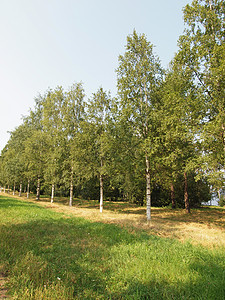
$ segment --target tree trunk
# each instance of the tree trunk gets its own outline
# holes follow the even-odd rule
[[[30,183],[28,179],[27,190],[27,200],[29,198],[30,188]]]
[[[72,166],[71,172],[71,176],[70,189],[70,193],[69,206],[72,207],[73,201],[73,168]]]
[[[22,191],[22,183],[20,183],[19,196],[20,197],[21,197]]]
[[[56,185],[52,184],[52,188],[51,197],[51,203],[53,203],[54,199],[54,192],[55,186]]]
[[[218,195],[219,201],[220,203],[221,196],[220,189],[218,189]],[[210,200],[210,206],[211,204],[211,198]]]
[[[8,186],[8,194],[9,192],[9,184]]]
[[[148,156],[146,154],[146,203],[147,207],[146,210],[147,218],[147,222],[150,222],[151,218],[151,187],[150,178],[151,180],[150,175],[150,165]]]
[[[100,171],[100,213],[104,212],[103,211],[103,176],[101,172],[103,171],[101,170]],[[101,169],[102,169],[103,163],[102,157],[101,159]]]
[[[4,185],[4,194],[6,189]]]
[[[187,178],[187,174],[188,173],[184,172],[184,181],[185,179],[184,188],[184,196],[185,208],[187,213],[190,213],[190,207],[188,193],[188,187]]]
[[[37,190],[36,199],[37,200],[39,201],[40,197],[40,177],[38,176],[37,186]]]
[[[104,212],[103,211],[103,176],[104,175],[100,174],[100,213]]]
[[[171,183],[171,195],[172,209],[175,209],[176,207],[175,196],[174,185],[175,184]]]
[[[224,152],[225,152],[225,127],[223,123],[222,125],[222,140]]]
[[[15,183],[14,181],[13,191],[13,195],[15,195]]]

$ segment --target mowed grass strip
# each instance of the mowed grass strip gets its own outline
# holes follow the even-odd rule
[[[107,224],[99,222],[92,222],[83,218],[73,217],[68,218],[65,214],[50,210],[36,204],[7,197],[0,196],[0,271],[7,275],[7,289],[13,299],[225,299],[225,252],[223,247],[217,247],[210,249],[173,239],[154,236],[137,230],[129,231],[114,224]]]

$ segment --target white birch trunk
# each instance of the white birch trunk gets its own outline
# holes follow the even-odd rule
[[[100,213],[104,212],[103,211],[103,176],[104,175],[100,174]]]
[[[219,188],[218,191],[218,193],[219,203],[221,198],[221,193]],[[210,201],[210,206],[211,204],[211,199]]]
[[[21,197],[22,191],[22,183],[20,183],[19,196],[20,197]]]
[[[30,190],[30,184],[28,179],[27,190],[27,200],[29,198]]]
[[[6,189],[4,185],[4,194],[6,190]]]
[[[101,157],[101,162],[100,177],[100,213],[104,212],[103,211],[103,177],[102,173],[103,161]]]
[[[38,175],[37,188],[36,200],[39,200],[40,198],[40,179]]]
[[[13,195],[15,195],[15,183],[14,181],[13,191]]]
[[[71,180],[70,187],[70,193],[69,206],[72,207],[73,201],[73,183]]]
[[[8,186],[8,194],[9,192],[9,184]]]
[[[72,166],[71,175],[70,189],[70,193],[69,206],[72,207],[73,201],[73,168]]]
[[[149,223],[151,219],[151,190],[150,179],[151,181],[150,174],[150,165],[148,156],[146,154],[146,204],[147,208],[146,206],[147,222]]]
[[[51,203],[53,203],[54,199],[54,192],[55,186],[56,185],[52,184],[52,188],[51,197]]]

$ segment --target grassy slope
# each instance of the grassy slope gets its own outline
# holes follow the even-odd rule
[[[72,216],[71,210],[64,210],[60,207],[61,212],[56,212],[31,202],[0,196],[0,267],[8,276],[8,283],[9,291],[15,299],[135,299],[225,299],[225,248],[221,245],[210,248],[173,238],[167,238],[149,234],[149,232],[120,226],[126,224],[120,221],[119,225],[93,221]],[[215,227],[222,227],[222,219],[219,209],[218,213],[211,225]],[[104,215],[111,221],[123,215],[115,212],[111,214],[111,220],[107,210]],[[82,214],[91,219],[91,211],[95,220],[98,213],[86,207],[89,213]],[[152,226],[154,235],[161,224],[155,222]],[[162,226],[169,225],[167,212],[164,216],[165,221]],[[213,214],[216,214],[216,210],[212,210]],[[180,215],[178,211],[178,225]],[[138,229],[144,229],[140,225]]]

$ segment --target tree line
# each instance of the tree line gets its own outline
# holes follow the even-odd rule
[[[151,220],[151,205],[167,205],[183,207],[190,213],[190,207],[209,200],[211,191],[222,192],[224,179],[225,129],[225,27],[224,23],[225,3],[220,0],[194,0],[191,5],[187,5],[184,9],[185,32],[179,37],[178,44],[179,48],[167,70],[163,69],[158,58],[153,51],[153,47],[144,34],[138,34],[135,30],[128,36],[125,51],[118,59],[117,78],[117,94],[115,98],[101,87],[87,100],[82,82],[76,83],[66,91],[61,87],[50,89],[35,99],[35,106],[23,120],[22,124],[11,132],[11,136],[0,156],[0,185],[10,187],[14,194],[16,189],[21,193],[25,184],[28,197],[31,190],[36,193],[38,200],[41,192],[50,194],[53,203],[55,194],[67,196],[72,207],[74,195],[100,200],[100,211],[103,211],[103,199],[131,201],[147,207],[147,220]]]

